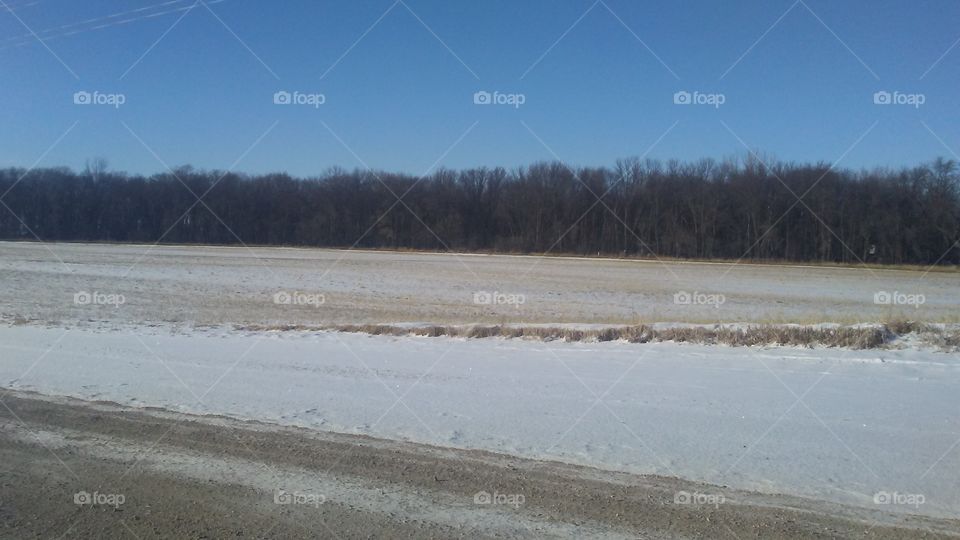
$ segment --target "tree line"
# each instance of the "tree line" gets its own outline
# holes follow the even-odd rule
[[[570,168],[559,162],[545,162],[509,171],[503,168],[441,169],[423,178],[403,174],[334,168],[316,177],[295,178],[285,174],[249,175],[184,167],[150,177],[111,171],[100,160],[77,172],[64,168],[0,169],[0,238],[81,241],[192,243],[419,249],[723,259],[932,264],[960,264],[960,176],[956,162],[942,159],[911,168],[854,171],[832,169],[829,165],[770,162],[751,156],[740,159],[689,162],[625,159],[610,167]]]

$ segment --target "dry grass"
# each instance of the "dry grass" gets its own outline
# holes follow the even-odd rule
[[[29,319],[18,314],[12,315],[0,314],[0,321],[3,321],[13,326],[22,326],[31,324],[33,321]]]
[[[929,324],[898,320],[875,326],[848,326],[829,328],[767,324],[741,327],[715,326],[660,328],[644,325],[621,326],[595,329],[580,329],[564,327],[491,325],[435,325],[411,327],[379,324],[367,325],[340,325],[310,328],[302,325],[265,326],[259,325],[242,327],[246,330],[322,330],[375,335],[476,338],[534,339],[543,341],[588,342],[624,341],[631,343],[671,342],[735,346],[795,346],[810,347],[817,346],[859,349],[873,349],[887,346],[897,339],[910,334],[919,335],[923,343],[946,350],[957,350],[960,346],[960,331],[947,331]]]
[[[960,330],[946,330],[936,327],[928,327],[928,330],[919,333],[921,341],[924,345],[937,348],[945,352],[960,352]]]

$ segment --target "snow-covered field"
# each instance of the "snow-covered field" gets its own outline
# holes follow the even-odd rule
[[[872,323],[895,318],[960,323],[960,274],[953,272],[627,261],[500,256],[385,253],[299,249],[0,243],[0,387],[200,413],[214,413],[304,427],[495,451],[640,473],[653,473],[772,493],[787,493],[878,508],[893,511],[957,517],[960,510],[960,357],[910,344],[900,350],[803,349],[685,345],[398,337],[322,332],[257,332],[236,330],[241,324],[484,323],[598,325],[633,323]],[[924,295],[918,305],[884,305],[873,302],[877,292]],[[680,291],[724,298],[719,305],[673,302]],[[524,302],[485,304],[483,292]]]
[[[115,324],[98,330],[33,325],[0,327],[0,386],[82,398],[200,413],[218,413],[311,428],[364,434],[586,464],[610,469],[667,475],[772,493],[788,493],[878,508],[873,499],[890,494],[885,510],[955,517],[960,513],[960,399],[960,359],[955,355],[909,350],[761,349],[662,344],[532,342],[521,340],[390,337],[327,333],[243,333],[226,329],[176,331]]]
[[[904,318],[935,322],[960,322],[960,273],[767,265],[749,265],[477,255],[456,255],[279,248],[201,247],[18,243],[0,242],[0,315],[52,320],[184,321],[203,324],[250,323],[358,324],[363,323],[593,323],[626,324],[661,322],[712,323],[716,322],[859,323]],[[82,292],[123,295],[125,302],[121,307],[74,304],[74,295]],[[897,293],[900,300],[923,297],[923,303],[891,305],[873,303],[876,293]],[[674,303],[674,295],[684,292],[703,300],[722,297],[723,303]],[[279,293],[302,293],[303,304],[275,304],[273,296]],[[475,293],[496,293],[504,303],[475,303]]]

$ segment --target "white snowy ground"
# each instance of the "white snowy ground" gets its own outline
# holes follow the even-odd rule
[[[829,349],[735,348],[672,344],[570,343],[513,340],[392,337],[326,333],[243,333],[224,329],[174,330],[167,326],[146,327],[117,323],[95,327],[0,326],[0,386],[197,413],[215,413],[292,425],[502,452],[641,473],[655,473],[774,493],[788,493],[872,507],[878,491],[901,503],[883,509],[950,517],[960,516],[960,357],[915,349],[855,351]]]
[[[677,262],[482,255],[375,252],[317,249],[26,243],[0,242],[0,315],[45,321],[104,320],[222,324],[226,323],[281,324],[349,324],[422,322],[438,324],[501,323],[635,324],[639,322],[851,324],[903,319],[960,324],[960,272],[949,271]],[[119,308],[74,303],[74,296],[80,292],[122,295],[126,302]],[[322,307],[275,304],[274,295],[284,291],[324,296]],[[483,305],[474,302],[478,292],[523,296],[523,304]],[[723,304],[676,304],[676,293],[723,295]],[[923,303],[875,304],[875,293],[923,295]]]

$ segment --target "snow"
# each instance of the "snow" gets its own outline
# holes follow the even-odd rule
[[[927,350],[915,335],[901,340],[895,350],[743,348],[667,343],[636,344],[375,336],[321,332],[259,332],[234,330],[234,325],[390,324],[403,326],[491,324],[595,328],[642,322],[658,328],[720,324],[736,328],[762,322],[813,326],[868,325],[901,317],[957,328],[960,296],[956,272],[773,265],[749,265],[272,248],[0,243],[0,386],[202,414],[219,414],[295,426],[499,452],[631,472],[660,474],[773,493],[787,493],[873,507],[877,492],[924,495],[922,506],[890,505],[880,509],[950,516],[960,515],[960,356]],[[924,294],[927,302],[917,306],[877,305],[873,295],[882,291]],[[678,291],[724,295],[721,306],[674,303]],[[273,302],[278,291],[324,296],[323,304],[293,305]],[[477,291],[524,296],[521,305],[475,304]],[[123,296],[119,305],[76,302],[79,293]]]
[[[44,321],[102,319],[132,322],[187,322],[201,324],[251,323],[256,324],[351,324],[420,322],[434,324],[625,324],[671,322],[702,324],[725,323],[876,323],[900,318],[930,322],[959,323],[960,289],[957,272],[799,266],[677,262],[484,255],[374,252],[315,249],[32,243],[0,242],[0,288],[4,293],[0,314]],[[278,291],[324,295],[322,307],[277,305],[272,300]],[[78,292],[124,295],[125,303],[118,308],[77,304],[72,300]],[[874,304],[877,292],[923,294],[926,301],[919,306]],[[494,292],[523,296],[523,304],[474,304],[475,292]],[[723,304],[676,304],[674,296],[680,292],[723,295]]]
[[[202,414],[219,414],[296,426],[500,452],[632,472],[667,475],[772,493],[786,493],[871,507],[878,492],[924,495],[922,506],[890,505],[880,509],[954,517],[960,512],[960,356],[913,349],[856,351],[835,349],[739,348],[682,344],[571,343],[516,340],[395,337],[317,332],[240,332],[221,327],[204,329],[112,323],[86,326],[0,326],[0,386]]]

